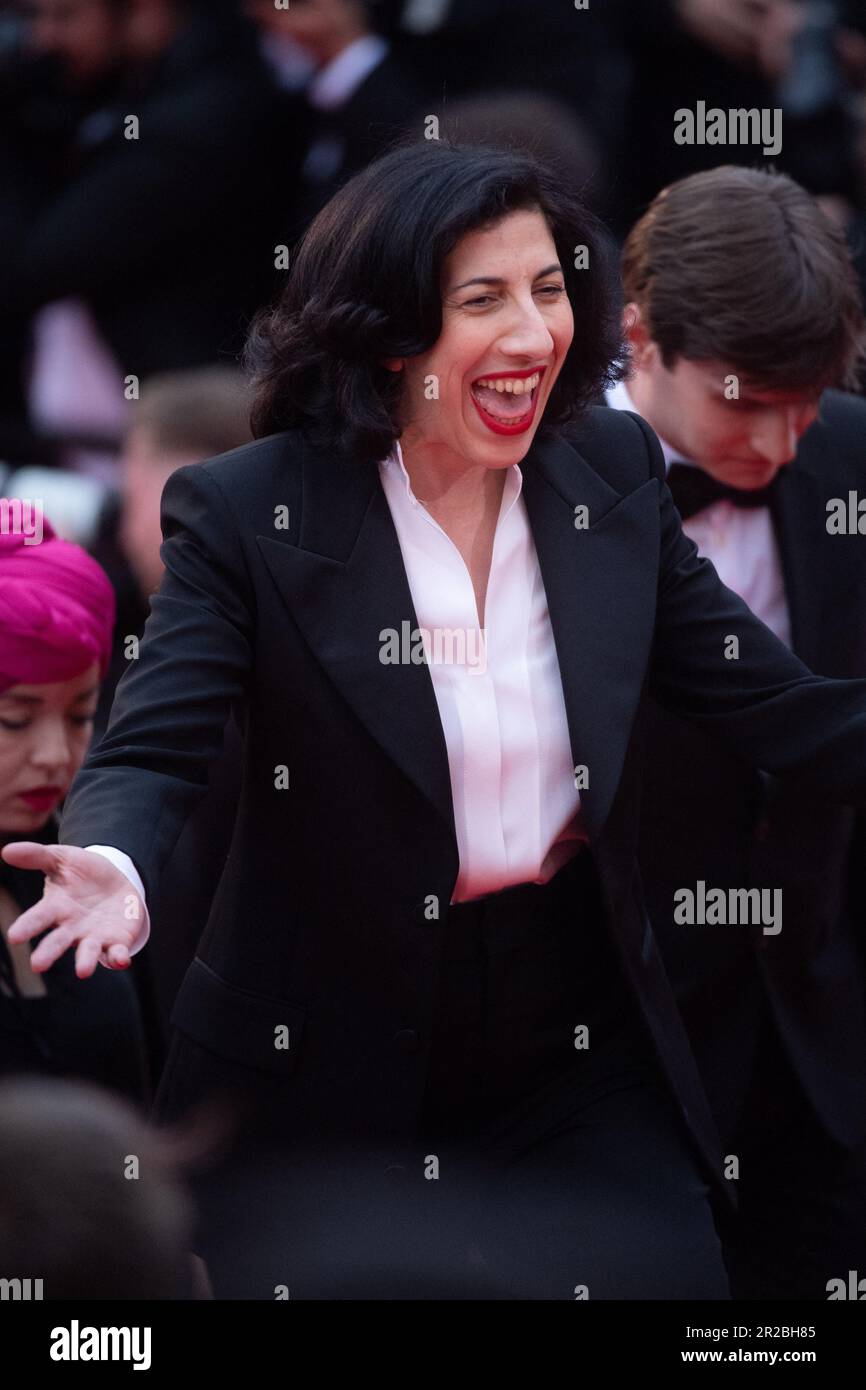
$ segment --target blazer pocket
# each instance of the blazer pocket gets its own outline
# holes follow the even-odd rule
[[[201,959],[195,957],[184,978],[171,1014],[172,1025],[195,1042],[222,1057],[271,1075],[282,1077],[292,1074],[296,1068],[306,1016],[305,1008],[281,1000],[242,989],[224,980]]]

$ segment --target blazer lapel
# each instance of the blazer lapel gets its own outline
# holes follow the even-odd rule
[[[303,501],[298,545],[257,534],[257,544],[291,615],[320,664],[372,737],[436,808],[456,839],[447,750],[429,668],[423,663],[384,664],[380,658],[387,629],[401,635],[416,631],[418,624],[397,535],[377,470],[310,457],[304,463]]]
[[[538,555],[559,662],[574,764],[587,768],[587,787],[581,791],[583,818],[591,842],[598,838],[607,820],[620,777],[649,658],[654,626],[659,563],[658,484],[654,478],[622,498],[563,437],[533,447],[533,462],[524,469],[524,495]]]
[[[658,565],[658,484],[653,478],[623,499],[565,439],[534,442],[523,464],[523,494],[538,554],[559,661],[574,763],[588,767],[588,785],[581,793],[586,829],[592,840],[601,832],[618,785],[653,634]],[[382,663],[383,632],[413,633],[418,626],[399,543],[377,470],[308,457],[304,463],[302,516],[297,544],[257,534],[262,555],[294,620],[320,664],[371,735],[434,806],[455,835],[447,749],[429,669],[424,662]],[[587,526],[575,526],[575,507],[587,507]]]

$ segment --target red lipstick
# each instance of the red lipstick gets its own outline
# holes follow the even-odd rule
[[[34,811],[48,811],[59,800],[63,793],[62,787],[52,786],[40,786],[18,794]]]
[[[534,422],[538,398],[543,378],[547,368],[544,366],[516,371],[504,371],[488,373],[476,379],[478,381],[490,381],[504,379],[515,379],[524,380],[537,374],[541,379],[530,394],[528,410],[521,416],[516,417],[514,423],[508,423],[495,417],[487,411],[477,398],[471,387],[470,396],[483,424],[494,433],[507,436],[514,436],[522,434],[531,428]]]

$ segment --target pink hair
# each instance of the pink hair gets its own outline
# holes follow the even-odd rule
[[[41,517],[41,539],[37,544],[21,530],[0,530],[0,692],[18,684],[59,682],[81,674],[97,661],[101,680],[108,670],[116,612],[115,592],[105,571],[81,546],[58,538],[47,518]]]

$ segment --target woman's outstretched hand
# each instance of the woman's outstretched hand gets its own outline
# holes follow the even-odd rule
[[[143,901],[126,876],[102,855],[80,847],[22,841],[7,843],[0,852],[7,864],[45,873],[43,898],[17,918],[7,932],[11,944],[27,941],[52,928],[31,954],[30,963],[33,970],[40,973],[48,969],[69,948],[76,947],[76,974],[81,979],[91,976],[100,961],[114,969],[127,969],[130,964],[130,949],[145,917]]]

